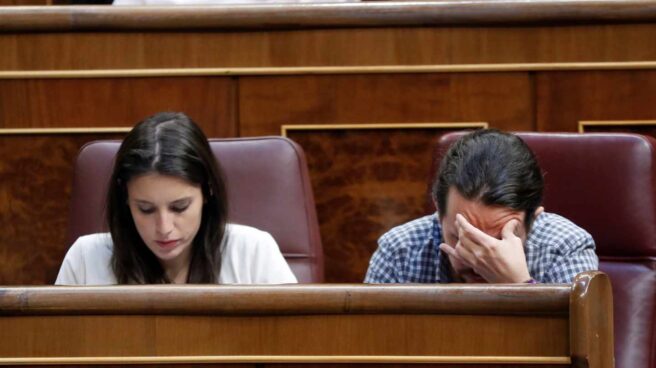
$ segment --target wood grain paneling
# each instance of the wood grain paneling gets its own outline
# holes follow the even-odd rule
[[[0,216],[1,229],[0,238],[0,285],[41,284],[53,284],[64,255],[70,244],[65,243],[74,160],[79,149],[85,142],[98,139],[119,138],[123,135],[109,134],[82,134],[78,135],[0,135]]]
[[[184,111],[197,121],[209,137],[229,137],[237,135],[236,118],[234,108],[234,82],[229,78],[179,77],[181,78],[117,78],[95,79],[32,79],[0,80],[0,127],[7,128],[62,127],[84,127],[121,126],[130,127],[142,119],[159,111]]]
[[[438,315],[336,314],[338,315],[241,316],[237,317],[216,315],[212,316],[120,315],[98,316],[32,316],[0,318],[0,357],[57,357],[206,356],[218,355],[349,356],[365,355],[382,356],[517,356],[569,357],[568,320],[566,316],[498,316]],[[34,348],[48,346],[47,351]]]
[[[656,42],[652,36],[656,31],[656,24],[605,24],[607,25],[487,27],[443,27],[321,29],[220,32],[152,32],[0,33],[0,70],[65,70],[88,69],[145,68],[330,66],[471,64],[498,63],[587,62],[656,61]]]
[[[656,99],[656,70],[644,70],[642,71],[604,71],[540,72],[536,74],[537,105],[536,114],[538,131],[577,131],[578,121],[603,120],[656,120],[656,111],[653,106]]]
[[[262,77],[243,77],[239,79],[240,132],[243,136],[279,134],[281,124],[417,123],[422,122],[489,122],[491,127],[510,130],[533,130],[533,115],[532,86],[528,73],[464,73],[460,74],[357,75],[294,76]]]

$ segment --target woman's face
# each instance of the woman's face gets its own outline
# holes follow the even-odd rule
[[[144,242],[160,261],[165,268],[187,266],[190,261],[192,242],[200,227],[204,200],[200,186],[177,177],[163,175],[156,173],[150,173],[133,178],[127,183],[128,197],[128,204],[138,232]]]

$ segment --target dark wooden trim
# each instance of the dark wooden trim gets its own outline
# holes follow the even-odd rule
[[[190,30],[252,30],[355,27],[424,26],[521,25],[597,23],[624,23],[651,22],[656,20],[656,0],[631,0],[627,1],[601,0],[592,1],[574,0],[557,1],[543,0],[524,1],[520,0],[480,0],[464,2],[455,0],[443,1],[335,3],[317,4],[275,4],[263,5],[198,7],[194,6],[174,7],[55,6],[33,7],[0,7],[0,32],[59,31],[87,31]]]
[[[611,368],[615,367],[613,350],[614,344],[613,319],[613,305],[611,285],[610,280],[606,274],[596,271],[590,271],[578,275],[572,287],[570,306],[570,343],[573,362],[575,367],[596,367]]]
[[[570,292],[570,285],[345,285],[232,286],[178,286],[172,285],[81,287],[14,287],[0,288],[0,315],[155,314],[243,314],[254,315],[319,314],[427,314],[436,314],[561,315],[568,315]]]

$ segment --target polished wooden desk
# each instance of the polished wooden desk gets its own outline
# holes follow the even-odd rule
[[[0,364],[58,365],[89,364],[232,364],[264,366],[286,364],[305,366],[314,364],[431,365],[504,367],[562,366],[613,367],[612,297],[608,278],[602,272],[579,274],[574,285],[447,285],[383,285],[196,286],[46,287],[18,287],[0,288]]]

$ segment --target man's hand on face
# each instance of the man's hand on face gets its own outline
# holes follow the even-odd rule
[[[470,224],[464,216],[456,214],[456,225],[458,232],[458,241],[455,247],[442,243],[439,247],[457,261],[472,269],[490,283],[518,283],[525,282],[531,278],[528,269],[525,257],[524,248],[521,238],[516,235],[516,230],[520,223],[515,219],[508,221],[504,226],[501,233],[501,239],[496,239]]]

